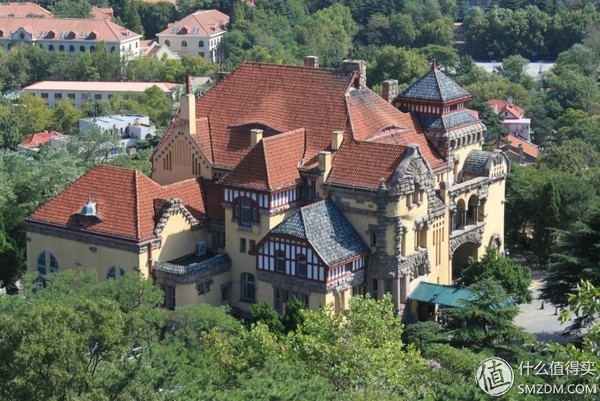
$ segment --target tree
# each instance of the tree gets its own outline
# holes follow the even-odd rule
[[[402,341],[407,344],[413,344],[418,349],[422,351],[422,352],[430,348],[431,344],[435,343],[448,342],[448,337],[438,322],[432,321],[427,321],[423,322],[419,322],[412,324],[406,326],[402,333]]]
[[[12,106],[6,105],[0,105],[0,149],[10,149],[14,150],[19,143],[25,138],[21,135],[20,124],[20,119]]]
[[[428,62],[419,52],[390,46],[384,46],[376,52],[373,62],[368,64],[367,78],[370,85],[376,84],[388,79],[396,79],[402,84],[407,84],[412,82],[423,75],[428,70]]]
[[[141,2],[137,4],[137,9],[146,38],[154,38],[158,32],[159,33],[167,27],[168,23],[177,20],[177,13],[175,7],[171,2],[161,2],[154,3],[146,2]]]
[[[62,18],[92,18],[93,16],[91,12],[91,4],[86,0],[79,1],[71,0],[59,0],[54,6],[52,10],[55,17]]]
[[[358,29],[356,24],[352,18],[349,8],[337,3],[336,4],[318,11],[312,15],[302,24],[297,28],[298,36],[298,42],[303,50],[303,54],[312,54],[318,56],[322,65],[330,67],[337,67],[347,55],[352,46],[352,40]]]
[[[578,43],[574,45],[566,51],[559,54],[556,62],[555,69],[556,73],[560,74],[560,71],[564,69],[576,69],[583,74],[587,76],[595,77],[597,73],[597,67],[599,55],[595,54],[592,50]]]
[[[282,335],[284,331],[284,327],[280,319],[278,312],[271,306],[265,303],[261,304],[253,304],[250,308],[250,312],[253,320],[265,324],[269,329],[273,333],[277,335]]]
[[[40,132],[48,129],[52,129],[53,111],[48,106],[44,100],[31,94],[25,94],[20,97],[19,104],[17,107],[17,113],[20,123],[19,125],[21,138],[33,133]]]
[[[112,154],[114,149],[119,148],[120,135],[110,131],[101,132],[100,130],[91,130],[93,131],[82,132],[78,135],[72,137],[66,146],[70,153],[76,156],[79,165],[85,168],[89,168],[96,164],[106,163]]]
[[[409,15],[399,13],[395,13],[390,18],[389,34],[387,36],[388,44],[398,47],[410,47],[414,42],[418,33],[413,21]]]
[[[359,390],[366,393],[380,389],[391,396],[399,394],[412,400],[425,390],[423,377],[428,371],[425,362],[414,349],[403,350],[403,344],[401,340],[402,325],[394,313],[390,297],[388,295],[381,301],[360,297],[352,297],[349,302],[349,307],[336,316],[330,308],[322,308],[317,311],[305,311],[304,322],[295,333],[288,335],[285,350],[287,357],[294,361],[304,361],[310,374],[323,376],[339,391]]]
[[[444,71],[448,74],[450,70],[455,70],[459,65],[460,59],[455,49],[451,47],[440,46],[436,45],[428,45],[418,50],[425,56],[426,60],[437,60],[438,66],[442,66],[446,71]]]
[[[151,87],[146,89],[140,98],[141,105],[146,109],[146,113],[150,118],[150,120],[159,126],[167,126],[171,119],[172,107],[172,102],[165,94],[165,93],[156,86]]]
[[[544,185],[538,196],[536,208],[537,212],[534,216],[533,225],[534,232],[532,242],[532,246],[535,253],[543,265],[545,265],[549,257],[551,247],[554,241],[553,229],[557,228],[559,223],[561,210],[560,203],[561,199],[556,185],[551,181]]]
[[[591,208],[586,212],[580,220],[573,223],[568,230],[557,230],[557,241],[550,258],[550,272],[545,280],[540,292],[542,298],[556,306],[562,308],[568,306],[569,296],[577,291],[577,284],[582,280],[588,280],[593,286],[600,286],[600,271],[598,267],[600,260],[600,251],[596,245],[600,242],[600,206],[596,201]],[[569,328],[569,331],[577,330],[590,324],[590,319],[577,318]]]
[[[514,259],[500,256],[496,248],[488,247],[483,257],[480,261],[472,260],[465,266],[461,274],[465,285],[469,286],[487,279],[493,280],[502,287],[508,296],[513,298],[518,303],[532,302],[532,295],[529,289],[531,282],[531,269],[519,264]]]
[[[54,129],[66,135],[76,134],[79,129],[79,119],[83,118],[83,111],[72,103],[70,99],[66,99],[66,100],[58,102],[54,110],[53,123]]]
[[[499,75],[505,78],[509,81],[513,83],[520,83],[525,75],[526,74],[525,69],[529,62],[530,61],[519,55],[514,55],[508,57],[503,60],[501,65],[498,70]]]
[[[533,336],[527,333],[521,328],[514,325],[513,320],[518,313],[518,308],[511,303],[509,297],[500,285],[495,280],[487,278],[468,287],[475,295],[475,299],[464,302],[465,306],[461,308],[452,308],[446,309],[450,329],[451,343],[456,346],[466,347],[476,351],[488,349],[493,350],[495,355],[514,355],[514,343],[526,343],[533,340]]]

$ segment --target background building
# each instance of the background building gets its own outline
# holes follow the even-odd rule
[[[79,131],[83,134],[87,131],[91,131],[97,129],[104,132],[109,131],[113,132],[121,137],[120,144],[121,148],[125,149],[135,147],[138,141],[149,139],[155,134],[156,128],[154,125],[150,125],[149,117],[142,115],[128,114],[126,115],[115,115],[84,118],[79,120]]]
[[[156,35],[160,45],[167,45],[175,54],[194,56],[201,55],[209,62],[218,62],[218,57],[217,48],[223,37],[227,29],[229,22],[229,16],[217,10],[200,10],[179,21],[169,24],[165,30]]]
[[[64,100],[69,99],[78,107],[87,102],[92,102],[105,99],[110,99],[116,94],[142,94],[147,89],[151,87],[156,86],[164,92],[167,97],[172,98],[173,91],[180,85],[178,84],[163,82],[112,82],[90,81],[41,81],[28,86],[23,89],[23,93],[30,93],[45,100],[49,107],[54,108],[57,102]]]

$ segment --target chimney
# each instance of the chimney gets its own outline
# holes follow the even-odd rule
[[[520,164],[524,164],[525,159],[524,156],[524,150],[522,144],[520,144],[518,145],[519,157],[519,162]]]
[[[256,145],[262,140],[263,134],[263,130],[257,129],[253,129],[249,132],[251,132],[251,141],[250,145],[252,149],[255,145]]]
[[[304,67],[315,68],[319,68],[319,60],[317,56],[305,56],[303,60],[304,64]]]
[[[196,134],[196,101],[195,97],[191,92],[191,84],[190,77],[189,74],[186,78],[186,93],[180,97],[180,111],[182,118],[188,122],[188,130],[190,135]]]
[[[216,82],[218,83],[222,81],[226,78],[231,74],[230,72],[222,71],[218,71],[216,75]]]
[[[381,89],[381,95],[384,100],[391,103],[396,97],[398,93],[398,80],[387,80],[382,82]]]
[[[332,154],[328,151],[321,151],[320,153],[319,151],[318,165],[319,169],[323,174],[323,180],[325,180],[329,173],[331,169]]]
[[[342,61],[342,72],[351,72],[358,71],[359,75],[358,85],[357,89],[362,89],[366,88],[366,62],[363,60],[351,60],[347,59]]]
[[[333,131],[332,134],[331,143],[331,147],[333,151],[338,151],[344,139],[343,135],[343,131]]]

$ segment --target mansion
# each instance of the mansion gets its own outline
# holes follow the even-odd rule
[[[281,311],[292,296],[304,301],[312,309],[331,303],[338,310],[345,307],[352,296],[367,293],[377,299],[389,292],[397,309],[409,308],[418,317],[431,312],[407,301],[421,282],[444,286],[457,280],[469,257],[480,258],[488,245],[503,249],[505,181],[509,166],[504,152],[481,150],[486,129],[475,113],[464,106],[472,97],[433,65],[425,75],[399,94],[397,80],[383,81],[381,97],[366,87],[365,61],[345,60],[339,69],[319,68],[317,57],[305,57],[304,67],[246,62],[198,99],[189,93],[182,96],[180,111],[152,156],[152,178],[135,171],[109,166],[96,166],[27,218],[27,263],[29,272],[39,272],[42,279],[52,271],[76,268],[95,268],[101,277],[114,278],[131,271],[153,279],[165,292],[165,307],[173,307],[204,302],[216,305],[228,305],[242,313],[254,302],[266,302]]]

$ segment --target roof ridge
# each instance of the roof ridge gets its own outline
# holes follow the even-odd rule
[[[138,181],[137,170],[135,170],[134,173],[134,194],[135,200],[134,204],[135,222],[135,233],[137,238],[141,238],[139,215],[139,192]]]
[[[264,139],[266,139],[267,138],[263,138],[257,146],[262,144],[262,149],[264,161],[264,165],[266,172],[267,184],[270,190],[271,188],[271,178],[269,165],[269,161],[267,155],[268,153],[265,144]]]

